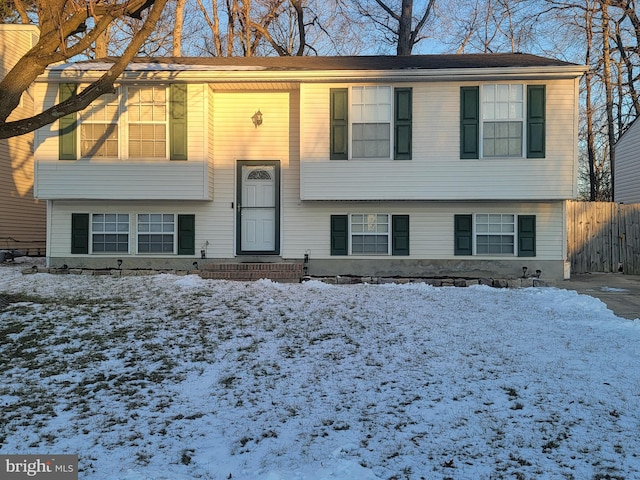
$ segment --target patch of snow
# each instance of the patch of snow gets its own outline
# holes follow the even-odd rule
[[[0,266],[0,294],[22,294],[26,300],[0,311],[0,399],[2,410],[1,453],[78,453],[81,477],[96,480],[176,480],[199,479],[264,480],[404,479],[439,478],[466,479],[640,477],[640,368],[640,322],[617,318],[600,300],[557,288],[496,289],[488,287],[440,288],[418,283],[402,285],[329,285],[315,281],[284,285],[261,279],[253,283],[205,280],[197,276],[158,275],[145,277],[21,274],[20,266]]]

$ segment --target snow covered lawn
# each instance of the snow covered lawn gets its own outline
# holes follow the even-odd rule
[[[640,322],[616,318],[601,301],[557,288],[497,289],[482,286],[434,288],[423,284],[331,286],[314,281],[303,284],[249,283],[203,280],[195,276],[99,277],[45,274],[21,275],[19,266],[0,266],[0,294],[16,302],[0,312],[0,453],[79,454],[81,479],[111,480],[262,479],[532,479],[632,479],[640,476]]]

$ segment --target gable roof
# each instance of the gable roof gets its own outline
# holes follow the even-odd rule
[[[267,57],[137,57],[132,61],[132,65],[155,64],[159,66],[179,65],[190,66],[198,65],[212,67],[237,67],[241,68],[252,67],[274,70],[394,70],[421,69],[425,70],[442,69],[520,67],[565,66],[575,66],[576,64],[525,53],[492,53],[488,54],[451,54],[429,55],[391,56],[289,56]],[[75,65],[94,64],[98,62],[113,63],[115,58],[109,57],[104,59],[79,62]]]
[[[464,54],[393,56],[351,56],[335,57],[307,56],[269,57],[193,57],[137,58],[133,63],[181,64],[185,65],[234,66],[254,66],[277,70],[393,70],[420,69],[475,68],[508,67],[551,66],[560,66],[573,65],[567,62],[521,53],[510,53],[506,54]]]
[[[262,57],[137,57],[127,67],[124,77],[134,77],[142,72],[180,72],[182,77],[203,77],[202,72],[217,72],[216,79],[221,81],[225,79],[255,77],[288,79],[289,81],[319,79],[372,78],[388,78],[405,79],[448,76],[455,77],[483,76],[492,75],[498,78],[502,75],[574,77],[580,76],[585,70],[584,66],[555,59],[522,53],[493,53],[489,54],[451,54],[396,56],[336,56],[330,57],[312,56]],[[49,77],[63,76],[67,78],[90,72],[101,72],[109,69],[116,58],[108,58],[55,65],[48,69]]]

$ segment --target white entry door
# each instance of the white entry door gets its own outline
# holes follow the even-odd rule
[[[276,253],[277,217],[277,171],[275,165],[242,165],[240,170],[241,174],[239,206],[240,228],[240,253]]]

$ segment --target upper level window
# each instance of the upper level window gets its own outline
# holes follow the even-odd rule
[[[394,88],[382,85],[373,85],[369,86],[354,86],[350,88],[330,88],[330,159],[335,160],[362,159],[383,159],[410,160],[412,153],[412,91],[411,87]]]
[[[352,88],[351,112],[352,116],[352,158],[390,158],[392,108],[391,97],[391,86],[359,86]]]
[[[75,112],[61,117],[58,122],[58,143],[60,160],[76,160],[80,158],[111,158],[187,160],[189,147],[188,136],[188,100],[186,84],[172,84],[168,86],[120,86],[115,94],[102,95],[81,112]],[[59,101],[63,101],[76,94],[79,88],[77,84],[59,84]]]
[[[473,85],[460,87],[460,158],[465,159],[507,157],[546,158],[546,85],[498,84]]]
[[[127,108],[129,124],[129,158],[167,158],[167,96],[165,87],[129,87]]]
[[[118,93],[114,94],[106,94],[93,101],[83,113],[80,134],[81,138],[80,143],[81,157],[118,157],[118,124],[119,110]]]
[[[482,90],[482,125],[483,157],[523,156],[523,120],[524,111],[523,84],[495,84],[493,85],[483,85]]]

